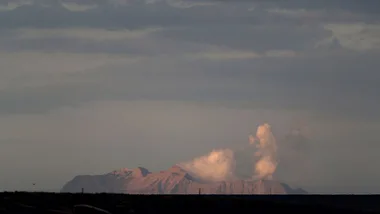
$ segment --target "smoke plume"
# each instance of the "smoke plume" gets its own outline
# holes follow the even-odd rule
[[[271,126],[268,124],[263,124],[258,127],[256,134],[256,136],[249,136],[250,144],[255,145],[257,149],[255,156],[258,160],[256,162],[254,166],[254,179],[272,179],[273,174],[277,167],[277,145],[276,140],[271,130]]]
[[[223,181],[232,179],[234,177],[233,173],[235,168],[235,164],[234,153],[231,149],[221,149],[219,150],[214,150],[210,153],[204,156],[196,158],[191,161],[179,164],[180,167],[187,171],[193,176],[201,179],[205,181]]]
[[[237,177],[235,175],[236,163],[234,151],[230,149],[221,149],[217,150],[214,150],[208,154],[194,159],[191,161],[177,164],[193,176],[205,181],[224,181],[234,179]],[[244,164],[248,164],[253,165],[253,179],[272,179],[272,176],[277,167],[277,146],[275,137],[274,137],[269,124],[263,124],[258,127],[255,136],[250,135],[249,138],[250,144],[256,147],[254,154],[256,161],[252,162],[247,160],[243,160]],[[246,147],[245,151],[250,151]],[[247,172],[251,174],[252,172]]]

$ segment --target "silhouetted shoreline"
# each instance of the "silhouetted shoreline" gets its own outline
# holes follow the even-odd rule
[[[89,213],[83,210],[90,209],[92,205],[100,210],[105,210],[111,213],[169,213],[177,213],[181,212],[192,213],[215,213],[219,212],[228,213],[238,213],[242,211],[251,213],[274,212],[293,212],[316,213],[326,212],[333,213],[380,213],[380,195],[271,195],[168,195],[143,195],[109,194],[104,193],[94,194],[86,194],[27,192],[4,192],[0,194],[0,211],[3,213],[17,213],[21,212],[32,213],[74,213],[73,210],[76,209],[76,213]]]

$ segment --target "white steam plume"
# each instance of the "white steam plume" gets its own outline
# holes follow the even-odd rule
[[[234,153],[231,149],[220,149],[218,150],[214,150],[207,155],[196,158],[191,161],[179,164],[178,165],[188,172],[193,176],[201,179],[205,181],[223,181],[233,179],[234,175],[235,164]]]
[[[254,167],[254,179],[272,179],[273,174],[277,167],[277,145],[275,137],[274,137],[269,124],[263,124],[258,127],[256,134],[256,136],[249,136],[249,140],[250,144],[255,145],[258,150],[255,155],[258,159]]]

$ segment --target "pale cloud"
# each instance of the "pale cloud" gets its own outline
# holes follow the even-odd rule
[[[315,26],[323,25],[334,22],[335,23],[341,23],[345,24],[355,22],[368,22],[372,20],[372,16],[368,15],[369,14],[356,13],[352,11],[341,9],[333,9],[328,7],[316,8],[308,8],[305,4],[305,8],[297,8],[299,7],[292,8],[270,7],[266,10],[270,16],[275,17],[280,21],[281,19],[300,23],[306,25],[317,25]]]
[[[94,28],[74,28],[42,29],[35,29],[31,28],[27,29],[23,28],[12,31],[16,34],[18,39],[33,39],[54,38],[79,39],[84,39],[96,42],[111,40],[117,40],[136,39],[145,37],[155,32],[162,30],[162,28],[150,28],[139,30],[132,30],[124,29],[114,30],[110,30]]]
[[[189,8],[197,6],[213,6],[217,4],[216,2],[205,2],[207,1],[202,2],[198,1],[199,2],[194,1],[176,0],[166,0],[166,3],[171,6],[173,7],[180,8]]]
[[[297,18],[317,18],[321,16],[326,15],[324,10],[315,10],[297,9],[293,9],[275,8],[270,8],[266,10],[271,14],[280,15],[282,15]]]
[[[0,12],[9,11],[13,10],[21,6],[25,5],[29,5],[33,4],[33,1],[31,0],[18,0],[16,1],[9,1],[4,4],[0,4]]]
[[[199,59],[218,60],[227,60],[244,59],[248,59],[257,58],[261,57],[260,54],[254,52],[244,51],[215,51],[213,52],[209,52],[199,53],[192,56],[195,59]]]
[[[245,60],[258,58],[271,57],[294,57],[298,55],[295,51],[289,50],[270,50],[263,53],[253,52],[255,51],[233,50],[221,50],[217,51],[204,52],[193,54],[188,55],[189,58],[194,59],[218,60]]]
[[[151,5],[159,3],[165,3],[170,6],[176,8],[189,8],[199,6],[212,6],[217,4],[216,2],[208,1],[199,1],[179,0],[138,0],[134,2],[133,1],[123,0],[108,0],[108,2],[114,5],[125,6],[135,3],[139,1],[148,5]]]
[[[94,9],[98,7],[99,6],[95,4],[91,5],[84,5],[78,4],[74,2],[66,2],[68,3],[63,2],[62,5],[63,6],[67,9],[74,12],[82,12],[88,10]]]
[[[39,29],[33,28],[22,28],[0,31],[0,50],[7,52],[29,51],[42,52],[75,53],[92,54],[96,53],[103,54],[124,55],[128,54],[142,56],[151,56],[166,55],[177,56],[184,53],[204,51],[210,48],[217,48],[219,47],[207,44],[199,44],[194,42],[178,41],[161,36],[161,33],[167,29],[160,27],[151,27],[131,30],[120,28],[114,30],[110,30],[99,28],[43,28]]]
[[[18,7],[19,5],[15,3],[9,3],[6,5],[0,5],[0,12],[5,11],[13,10],[14,9]]]
[[[301,54],[294,52],[296,51],[288,50],[268,50],[270,51],[266,51],[265,54],[266,57],[294,57],[298,55],[299,55]]]
[[[338,39],[340,43],[343,47],[351,50],[360,51],[368,51],[373,50],[380,49],[380,25],[376,24],[356,23],[347,24],[343,24],[339,23],[340,24],[329,24],[325,25],[325,29],[332,31],[332,36]]]

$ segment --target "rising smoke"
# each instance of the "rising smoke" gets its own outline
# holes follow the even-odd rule
[[[191,161],[179,164],[177,164],[192,175],[201,179],[205,181],[221,181],[233,179],[234,175],[233,174],[235,168],[235,164],[234,153],[231,149],[221,149],[219,150],[214,150],[210,153],[204,156],[196,158]]]
[[[258,127],[256,134],[256,136],[249,136],[249,140],[251,145],[256,145],[257,150],[254,157],[258,158],[254,166],[254,174],[253,179],[272,179],[278,163],[277,160],[277,145],[276,140],[271,130],[271,126],[268,124],[263,124]]]
[[[179,164],[178,165],[195,177],[199,178],[206,181],[221,181],[230,180],[236,178],[235,173],[236,161],[234,156],[234,152],[230,149],[222,149],[218,150],[214,150],[207,155],[196,158],[191,161]],[[256,159],[253,165],[253,179],[272,179],[277,166],[277,146],[275,138],[272,133],[271,128],[269,124],[264,124],[259,126],[255,136],[250,135],[249,138],[250,144],[256,146],[256,152],[253,154]]]

